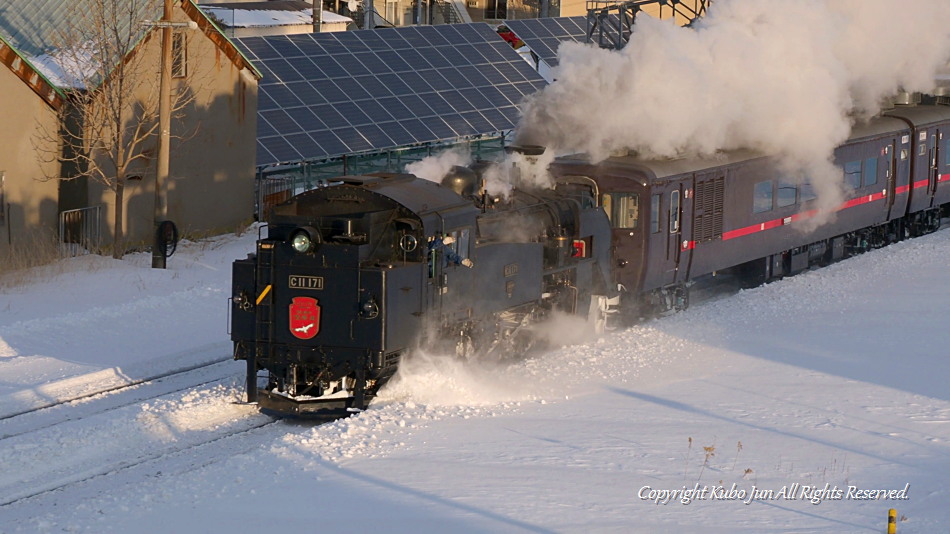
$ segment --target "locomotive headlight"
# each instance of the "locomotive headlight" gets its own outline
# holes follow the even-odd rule
[[[375,319],[379,314],[379,308],[374,298],[372,298],[361,305],[361,314],[363,318],[368,319]]]
[[[314,246],[320,242],[320,235],[313,227],[301,227],[292,234],[291,241],[292,246],[297,253],[306,253],[311,252],[314,248]]]
[[[292,245],[295,250],[300,253],[305,253],[309,251],[312,247],[312,242],[309,236],[304,232],[299,232],[292,238]]]

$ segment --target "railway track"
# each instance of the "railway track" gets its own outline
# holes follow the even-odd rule
[[[8,412],[0,411],[0,423],[25,415],[46,410],[111,393],[130,389],[140,385],[145,384],[188,373],[220,363],[230,361],[230,357],[219,356],[212,359],[201,359],[201,363],[186,366],[152,373],[140,378],[116,378],[114,375],[100,384],[81,387],[79,392],[73,393],[57,394],[54,386],[49,394],[52,400],[32,401],[26,401],[29,407],[16,408]],[[202,353],[215,352],[225,353],[229,351],[230,343],[222,342],[208,345],[188,351],[186,353],[198,356]],[[115,369],[115,374],[119,374],[119,370]]]
[[[236,386],[242,365],[233,362],[224,342],[193,349],[186,354],[175,354],[172,358],[204,362],[124,380],[123,384],[107,383],[101,386],[80,384],[76,395],[53,395],[50,400],[0,414],[0,509],[9,509],[17,503],[135,469],[163,463],[162,459],[212,444],[241,440],[235,438],[274,423],[273,419],[258,412],[257,407],[241,405]]]
[[[118,385],[109,385],[51,401],[37,406],[0,415],[0,441],[38,431],[61,424],[112,411],[137,403],[202,386],[236,376],[239,366],[228,356],[185,367],[153,374]]]
[[[178,447],[157,451],[130,459],[116,460],[92,471],[78,473],[74,475],[51,479],[18,491],[6,492],[0,498],[0,510],[23,502],[73,488],[92,484],[101,481],[104,486],[113,488],[124,481],[113,478],[125,476],[131,484],[144,476],[139,470],[155,470],[155,466],[167,466],[176,458],[183,457],[192,452],[199,451],[191,460],[184,461],[184,466],[176,470],[183,472],[203,467],[231,457],[236,454],[246,453],[258,447],[258,443],[242,443],[238,440],[261,430],[281,422],[262,415],[253,419],[249,426],[213,436],[208,439]],[[202,450],[213,445],[218,446],[218,451],[208,451]],[[156,471],[159,474],[169,470],[165,467]]]

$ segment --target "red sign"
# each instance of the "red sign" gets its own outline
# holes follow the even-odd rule
[[[320,327],[320,319],[321,309],[316,299],[308,297],[294,297],[289,309],[290,329],[291,333],[296,337],[300,339],[310,339],[318,334]]]

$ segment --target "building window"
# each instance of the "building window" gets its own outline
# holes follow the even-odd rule
[[[486,4],[485,15],[483,16],[487,19],[507,19],[507,0],[488,0]]]
[[[634,193],[608,193],[603,196],[603,207],[614,228],[637,228],[638,224],[639,208],[638,195]]]
[[[173,33],[172,46],[172,66],[171,70],[173,78],[184,78],[187,74],[186,39],[184,33]]]
[[[878,182],[877,169],[877,157],[873,157],[865,160],[863,172],[863,183],[864,187],[876,184]]]
[[[844,169],[844,182],[846,186],[852,189],[859,188],[861,185],[861,160],[857,161],[852,161],[845,164]]]
[[[660,230],[660,211],[661,195],[657,194],[651,195],[650,229],[651,233],[658,233]]]
[[[754,184],[753,213],[762,213],[772,210],[773,204],[772,185],[772,181],[765,181]]]

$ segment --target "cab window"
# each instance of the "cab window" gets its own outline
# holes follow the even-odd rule
[[[603,195],[602,199],[603,207],[611,223],[612,227],[628,229],[637,228],[639,215],[639,196],[635,193],[608,193]]]
[[[459,230],[449,232],[448,235],[453,238],[454,242],[448,246],[454,253],[458,255],[460,259],[464,259],[468,258],[469,247],[470,243],[470,228],[464,228]]]

